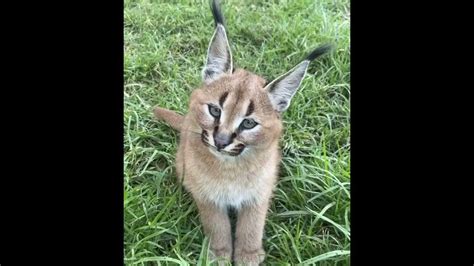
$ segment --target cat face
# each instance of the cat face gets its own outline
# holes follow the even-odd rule
[[[275,141],[281,134],[282,126],[279,117],[289,106],[292,98],[299,87],[309,65],[312,60],[329,51],[331,45],[324,45],[314,50],[301,62],[289,71],[267,84],[263,78],[245,70],[234,71],[231,51],[223,21],[223,17],[215,2],[213,2],[212,9],[214,15],[216,27],[209,45],[206,63],[202,71],[203,85],[192,93],[190,106],[191,114],[196,122],[202,128],[201,137],[202,143],[210,148],[212,153],[218,156],[239,156],[253,150],[263,149]]]
[[[279,137],[282,127],[278,112],[274,109],[266,91],[264,87],[265,83],[264,79],[247,71],[239,69],[232,73],[223,75],[217,80],[210,82],[195,90],[191,96],[191,113],[202,130],[201,137],[203,144],[209,146],[211,152],[220,156],[238,156],[244,153],[266,148]]]

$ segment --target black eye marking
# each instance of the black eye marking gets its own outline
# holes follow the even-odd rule
[[[285,100],[283,100],[279,102],[278,105],[281,106],[286,106],[288,102]]]
[[[240,144],[236,145],[232,150],[231,148],[230,154],[231,156],[235,156],[240,155],[245,148],[245,145],[243,144]]]
[[[250,101],[250,103],[247,110],[246,115],[247,116],[249,116],[254,111],[255,107],[253,101]]]
[[[203,130],[201,134],[201,140],[206,144],[208,144],[208,135],[207,131]]]
[[[208,69],[205,71],[205,74],[206,78],[209,78],[213,76],[216,72],[212,70]]]
[[[256,122],[252,119],[244,119],[240,125],[240,127],[242,130],[247,129],[251,129],[255,127],[258,123]]]
[[[219,118],[221,113],[221,110],[217,107],[213,105],[208,105],[209,111],[212,116],[216,118]]]
[[[229,93],[230,92],[225,92],[219,99],[219,103],[222,108],[223,106],[223,105]]]
[[[218,130],[218,126],[215,126],[213,132],[213,138],[215,138],[217,134]]]

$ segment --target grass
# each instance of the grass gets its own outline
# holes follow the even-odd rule
[[[350,251],[350,133],[349,120],[350,77],[349,0],[251,1],[223,0],[222,9],[225,16],[235,64],[270,79],[287,71],[318,45],[331,41],[337,45],[333,53],[312,63],[307,75],[284,117],[285,132],[281,142],[283,157],[280,176],[265,227],[264,247],[267,252],[266,265],[349,265]],[[206,265],[207,241],[202,232],[197,210],[189,194],[175,181],[174,158],[179,137],[170,127],[153,119],[151,108],[156,105],[186,113],[190,92],[200,84],[200,75],[208,43],[213,31],[213,22],[207,1],[175,0],[169,1],[125,0],[124,20],[125,24],[125,76],[124,103],[125,107],[124,202],[124,253],[126,265]]]

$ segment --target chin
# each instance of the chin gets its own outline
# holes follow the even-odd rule
[[[210,152],[211,153],[216,157],[220,159],[228,159],[235,158],[235,156],[231,156],[217,151],[214,149],[210,147],[208,147],[208,148]]]
[[[212,147],[208,147],[210,153],[217,157],[218,159],[225,160],[229,160],[241,158],[248,152],[248,148],[244,148],[240,153],[236,154],[231,154],[226,151],[222,152],[216,150],[216,149]]]

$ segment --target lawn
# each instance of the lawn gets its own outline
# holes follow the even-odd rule
[[[225,17],[235,65],[271,79],[289,70],[317,46],[327,42],[335,43],[335,51],[312,63],[300,88],[283,117],[285,129],[281,142],[283,157],[279,179],[265,227],[264,247],[267,252],[266,265],[349,265],[350,255],[350,39],[350,21],[349,0],[318,0],[272,1],[229,0],[220,2]],[[126,265],[193,265],[204,263],[207,247],[195,206],[190,196],[176,181],[174,163],[179,134],[165,124],[153,119],[152,107],[157,105],[185,113],[191,91],[201,83],[200,73],[205,59],[207,47],[214,29],[213,19],[207,1],[174,0],[170,1],[125,0],[124,21],[125,56],[124,71],[124,125],[125,129],[124,158],[124,253]]]

